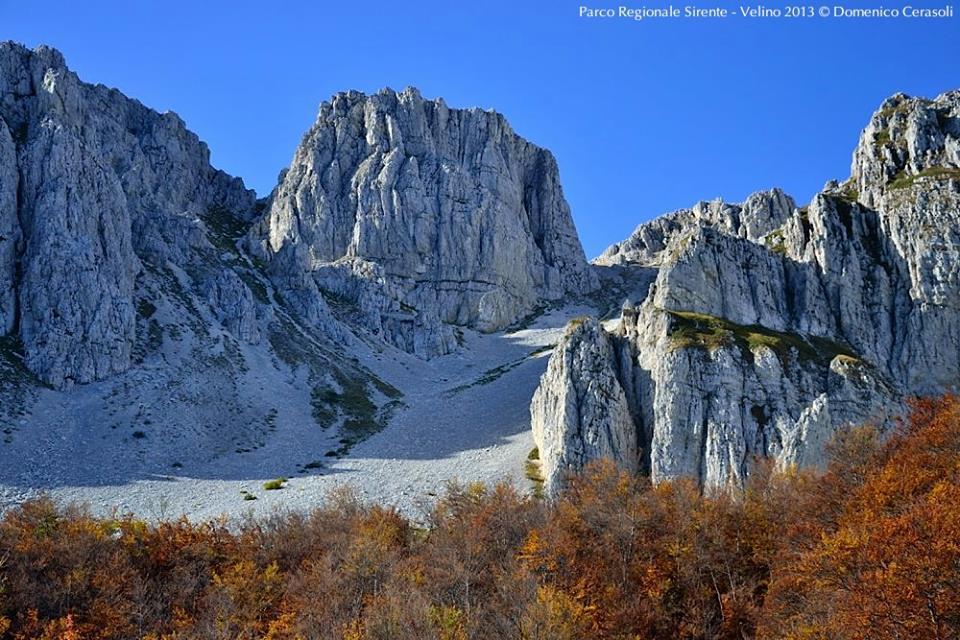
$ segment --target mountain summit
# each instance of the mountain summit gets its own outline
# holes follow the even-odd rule
[[[268,210],[250,240],[287,296],[306,316],[323,294],[355,304],[358,324],[403,349],[427,357],[455,350],[454,326],[467,326],[490,332],[506,327],[544,303],[592,290],[597,284],[585,258],[560,186],[556,161],[550,153],[518,137],[499,113],[477,109],[451,109],[441,100],[424,100],[415,88],[398,93],[388,89],[370,96],[357,92],[341,93],[322,105],[316,122],[306,135],[270,199]]]

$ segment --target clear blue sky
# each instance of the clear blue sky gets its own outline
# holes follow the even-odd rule
[[[418,86],[426,97],[443,96],[450,106],[494,108],[507,116],[517,133],[555,152],[563,184],[588,256],[627,236],[639,222],[705,198],[739,200],[751,192],[779,185],[804,202],[830,178],[846,176],[857,135],[879,103],[895,91],[931,96],[960,85],[960,18],[938,21],[747,20],[591,21],[577,18],[578,3],[565,0],[370,0],[366,2],[286,1],[48,1],[0,0],[0,38],[56,46],[83,79],[116,87],[157,110],[174,110],[210,145],[214,163],[266,195],[314,117],[319,103],[339,90]],[[918,0],[914,6],[943,6]],[[876,3],[899,7],[897,0]]]

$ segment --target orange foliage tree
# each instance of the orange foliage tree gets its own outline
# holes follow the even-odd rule
[[[819,542],[807,549],[798,549],[775,570],[762,627],[765,636],[789,638],[922,638],[943,639],[960,637],[960,400],[951,397],[915,402],[909,422],[869,459],[869,468],[851,488],[834,525],[823,530]],[[827,476],[848,472],[849,465],[836,464]]]
[[[452,485],[417,523],[391,509],[364,503],[347,490],[334,493],[312,514],[280,514],[254,521],[193,523],[183,520],[150,525],[131,517],[100,518],[44,500],[26,503],[0,517],[0,640],[243,639],[460,640],[515,638],[526,640],[779,638],[849,640],[872,638],[960,639],[960,400],[947,398],[917,401],[905,426],[882,444],[875,429],[864,427],[841,432],[829,448],[825,470],[781,470],[757,462],[744,488],[703,494],[692,481],[651,484],[601,461],[570,481],[569,491],[548,503],[509,486]]]

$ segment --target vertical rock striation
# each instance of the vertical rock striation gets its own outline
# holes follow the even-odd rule
[[[594,289],[596,282],[582,251],[560,186],[556,162],[550,153],[519,138],[501,115],[490,111],[449,109],[442,100],[424,100],[415,89],[397,93],[387,89],[370,96],[355,92],[341,93],[321,106],[318,117],[272,195],[269,210],[250,237],[252,246],[269,261],[273,280],[307,317],[323,293],[354,306],[359,324],[400,347],[423,356],[446,353],[455,347],[451,324],[491,331],[507,326],[543,302]]]
[[[176,251],[195,252],[189,236],[173,231],[178,219],[200,227],[199,217],[218,206],[241,218],[253,215],[253,195],[239,181],[211,168],[207,148],[173,113],[159,114],[107,87],[84,84],[67,68],[59,52],[44,46],[32,51],[13,43],[0,43],[0,331],[22,338],[27,367],[56,388],[98,379],[129,368],[136,335],[135,289],[143,255],[171,259]]]

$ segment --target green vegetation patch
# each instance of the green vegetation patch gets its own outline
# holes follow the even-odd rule
[[[533,486],[533,495],[537,498],[542,498],[545,496],[544,487],[545,481],[541,472],[541,467],[539,459],[539,450],[535,447],[529,453],[525,462],[525,477],[530,480]]]
[[[330,352],[312,339],[309,331],[301,329],[286,313],[280,312],[271,326],[268,338],[275,355],[291,367],[306,366],[314,385],[311,391],[311,410],[315,423],[324,428],[335,426],[342,418],[340,446],[331,457],[345,455],[351,447],[383,429],[395,409],[402,405],[403,392],[374,375],[359,364],[335,363]]]
[[[337,370],[334,374],[337,383],[341,388],[340,392],[332,387],[318,387],[313,390],[312,397],[315,411],[318,405],[332,406],[345,416],[348,421],[355,422],[354,426],[366,425],[375,418],[377,406],[371,399],[367,386],[364,380],[348,376]]]
[[[587,323],[591,319],[590,316],[583,315],[574,318],[570,320],[567,324],[565,328],[565,335],[568,336],[570,335],[579,328]]]
[[[896,105],[881,110],[878,115],[883,119],[887,120],[897,114],[908,114],[911,108],[911,103],[909,99],[899,101]],[[926,102],[928,101],[920,100],[922,102]]]
[[[229,209],[223,206],[215,206],[210,208],[202,218],[208,230],[208,237],[212,244],[222,250],[237,253],[236,242],[246,233],[248,226],[246,222],[234,216]]]
[[[786,246],[784,234],[782,229],[777,229],[768,233],[765,239],[766,247],[775,253],[782,255],[786,255],[788,251]]]
[[[762,346],[772,349],[785,365],[794,357],[802,361],[827,365],[839,354],[855,360],[860,360],[848,345],[827,338],[775,331],[759,325],[739,325],[723,318],[692,312],[668,311],[673,320],[670,335],[671,349],[698,348],[710,351],[725,346],[737,346],[745,356],[751,358],[754,351]]]
[[[339,390],[332,385],[316,386],[311,393],[312,413],[315,421],[323,427],[330,427],[338,417],[343,419],[340,429],[340,446],[335,452],[336,456],[346,455],[352,446],[370,437],[384,428],[394,409],[401,405],[402,392],[375,376],[361,372],[353,372],[349,374],[335,369],[332,374]],[[380,407],[374,401],[372,392],[374,389],[387,398],[387,402]]]
[[[859,192],[856,187],[853,180],[849,180],[842,184],[838,195],[842,199],[852,204],[856,204],[859,199]]]
[[[288,480],[286,477],[280,477],[275,479],[267,481],[263,485],[263,489],[268,491],[279,490],[284,487]]]
[[[919,178],[930,178],[936,180],[960,180],[960,168],[944,167],[929,167],[916,174],[908,174],[902,171],[895,175],[887,185],[892,190],[906,189],[912,187]]]

